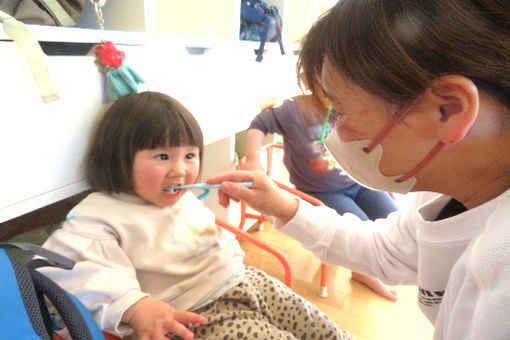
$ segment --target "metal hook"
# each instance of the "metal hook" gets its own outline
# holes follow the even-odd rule
[[[104,21],[102,9],[106,2],[106,0],[88,0],[94,5],[96,16],[97,22],[100,27],[101,30],[104,30]]]

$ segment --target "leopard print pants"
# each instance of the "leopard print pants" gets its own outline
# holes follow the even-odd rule
[[[194,311],[194,312],[205,316],[207,320],[205,324],[191,324],[187,326],[195,335],[196,340],[239,340],[264,339],[285,340],[298,339],[305,340],[353,339],[349,332],[340,330],[332,320],[311,303],[299,296],[278,280],[253,267],[247,267],[244,281],[228,291],[215,301]]]

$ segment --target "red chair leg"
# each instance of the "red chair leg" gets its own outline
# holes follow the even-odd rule
[[[320,297],[324,297],[324,298],[328,296],[327,285],[327,265],[323,263],[321,265],[321,281],[319,295]]]
[[[238,238],[246,240],[251,243],[268,252],[277,258],[281,263],[284,268],[285,273],[284,282],[291,290],[292,288],[292,270],[289,262],[284,254],[262,241],[243,231],[217,218],[216,219],[216,224],[221,227],[235,234]]]

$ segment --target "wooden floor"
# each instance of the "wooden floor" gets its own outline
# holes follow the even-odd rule
[[[320,262],[314,257],[312,253],[302,248],[299,243],[274,230],[271,224],[265,223],[263,231],[258,231],[254,226],[249,232],[285,253],[292,267],[294,291],[315,304],[320,309],[328,315],[342,328],[351,332],[357,340],[419,340],[432,339],[433,328],[429,321],[422,315],[417,305],[417,286],[397,286],[398,302],[391,302],[381,297],[362,284],[350,278],[350,271],[340,267],[328,267],[328,297],[324,298],[318,296],[320,277]],[[245,263],[260,268],[283,281],[283,267],[273,256],[246,242],[241,242],[246,254]]]

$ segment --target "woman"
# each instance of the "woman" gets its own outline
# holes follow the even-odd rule
[[[312,27],[303,44],[298,67],[305,72],[307,82],[316,97],[326,96],[340,116],[337,125],[326,141],[329,150],[344,170],[361,183],[375,189],[404,193],[411,191],[426,191],[438,193],[419,193],[413,205],[382,220],[362,222],[349,215],[341,216],[326,207],[312,207],[281,192],[260,172],[238,172],[209,178],[208,183],[221,183],[219,201],[226,207],[229,199],[242,199],[259,211],[275,217],[275,226],[281,231],[297,239],[326,263],[343,266],[377,277],[389,284],[418,284],[420,309],[435,326],[434,339],[510,339],[510,324],[506,321],[510,308],[510,229],[507,222],[510,216],[510,125],[510,2],[493,0],[404,0],[345,0],[339,2]],[[232,182],[248,180],[255,182],[251,190]]]

